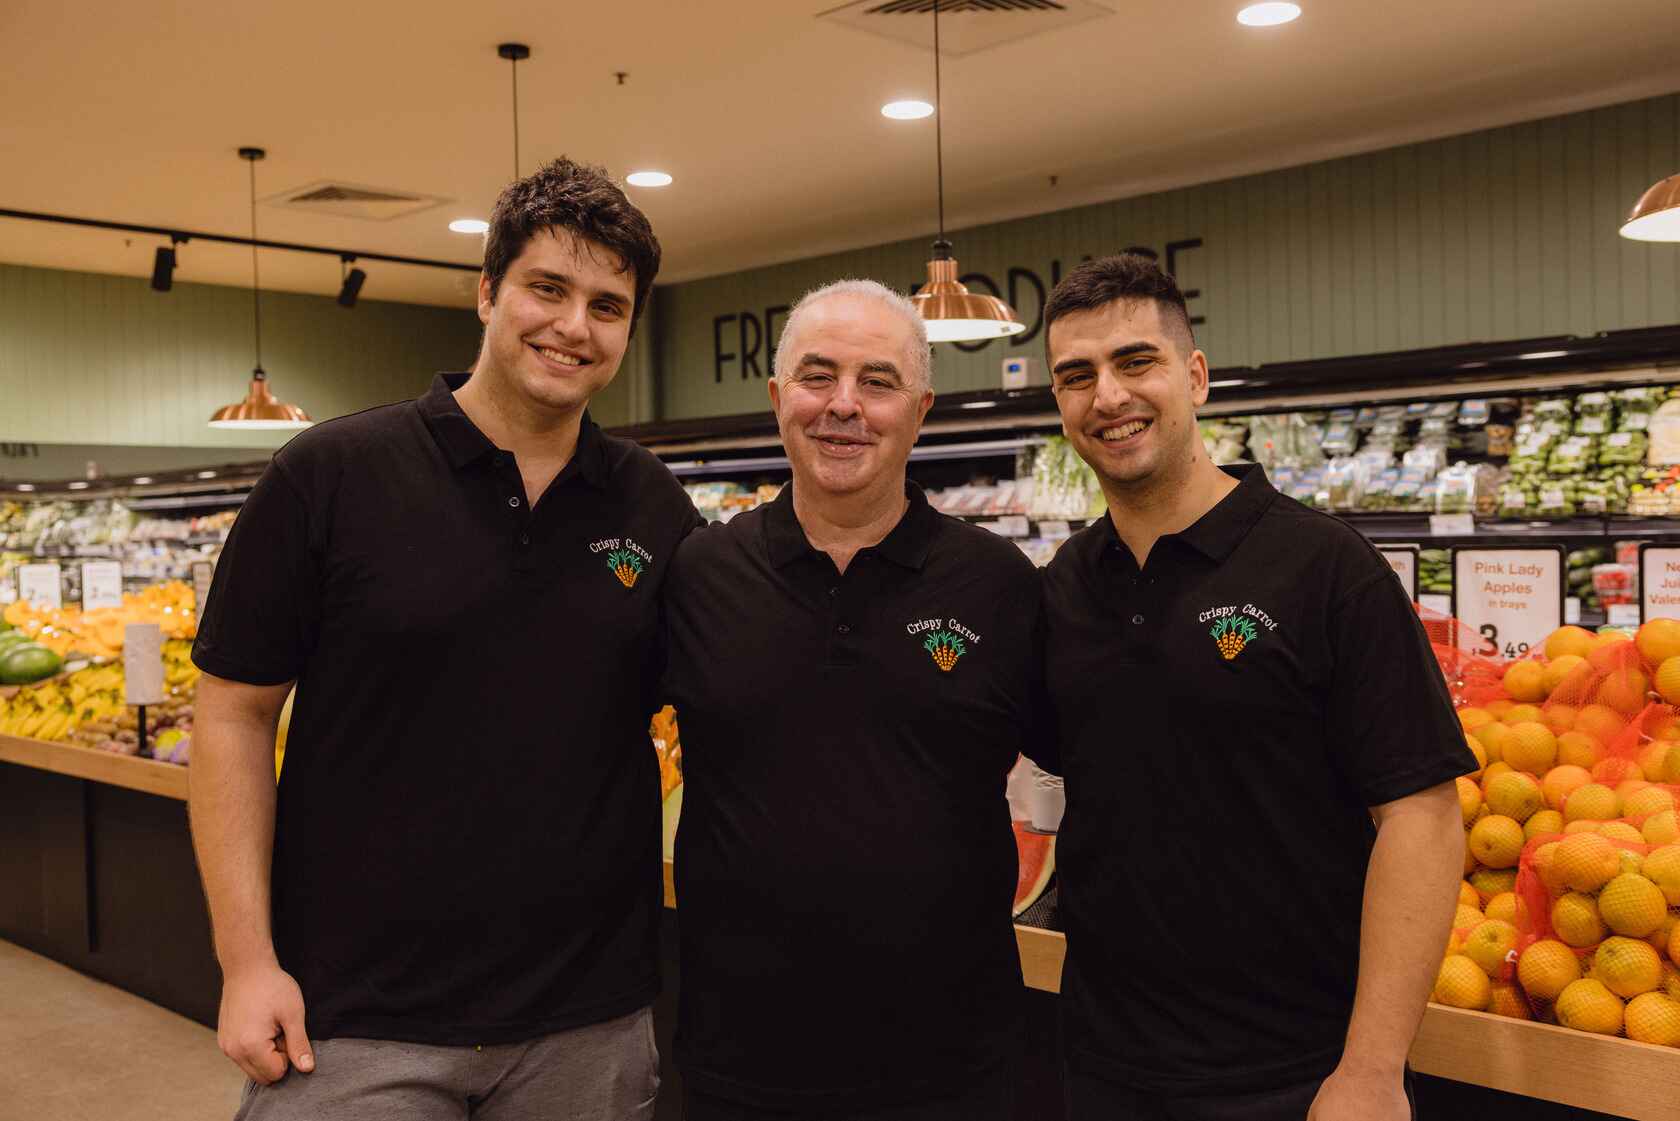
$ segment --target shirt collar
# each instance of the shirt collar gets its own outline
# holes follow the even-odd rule
[[[1263,469],[1258,464],[1235,464],[1220,469],[1237,480],[1239,485],[1188,528],[1178,533],[1164,536],[1162,540],[1180,541],[1214,562],[1222,562],[1233,552],[1279,494],[1268,480]],[[1111,518],[1105,513],[1101,520],[1105,547],[1122,548]]]
[[[922,488],[906,479],[905,492],[910,505],[892,531],[871,550],[889,561],[907,569],[920,570],[924,565],[938,531],[939,515],[928,502]],[[767,509],[763,529],[766,550],[773,567],[781,568],[802,556],[816,552],[809,542],[796,516],[793,503],[793,485],[790,481]]]
[[[470,420],[453,395],[470,379],[470,372],[436,374],[427,393],[417,400],[417,406],[426,425],[454,468],[460,470],[498,452],[497,446]],[[586,410],[581,420],[577,446],[567,471],[575,464],[577,472],[598,489],[605,489],[610,477],[610,465],[605,438]]]

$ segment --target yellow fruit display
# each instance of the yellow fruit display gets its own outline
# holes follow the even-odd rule
[[[1562,833],[1565,826],[1561,812],[1554,810],[1543,810],[1532,815],[1524,824],[1525,842],[1539,836]]]
[[[1645,938],[1660,926],[1667,914],[1667,903],[1663,891],[1650,880],[1639,874],[1623,873],[1613,878],[1601,891],[1598,898],[1599,913],[1606,926],[1617,934],[1630,938]]]
[[[1680,750],[1672,750],[1665,756],[1662,777],[1662,781],[1669,784],[1680,785]]]
[[[1583,680],[1593,671],[1584,656],[1567,654],[1552,659],[1545,665],[1542,676],[1545,691],[1548,696],[1557,692],[1562,685],[1578,672]]]
[[[1526,911],[1525,906],[1521,898],[1513,892],[1499,894],[1489,901],[1485,912],[1488,919],[1504,921],[1520,927]]]
[[[1680,815],[1675,809],[1656,813],[1647,818],[1641,828],[1642,837],[1646,844],[1655,847],[1662,847],[1670,845],[1680,839]]]
[[[1501,760],[1489,763],[1483,770],[1480,786],[1485,798],[1485,794],[1495,779],[1504,774],[1513,773],[1513,768],[1507,763]]]
[[[1486,1010],[1492,1014],[1512,1018],[1528,1020],[1533,1018],[1528,1002],[1517,985],[1509,981],[1493,981],[1489,1004]]]
[[[1494,722],[1494,717],[1484,709],[1476,707],[1468,707],[1457,710],[1457,715],[1464,730],[1468,733],[1473,732],[1483,726]]]
[[[1653,883],[1663,895],[1668,906],[1680,907],[1680,845],[1671,843],[1653,849],[1645,857],[1642,866],[1642,875]]]
[[[1514,663],[1505,672],[1502,681],[1505,692],[1511,698],[1519,702],[1531,703],[1543,700],[1547,694],[1543,667],[1536,661],[1526,660]]]
[[[1520,704],[1512,707],[1499,719],[1508,726],[1514,726],[1519,723],[1544,722],[1544,714],[1541,707],[1531,704]]]
[[[1590,664],[1600,673],[1607,673],[1637,664],[1638,658],[1637,648],[1629,636],[1614,632],[1607,632],[1595,636],[1593,643],[1586,656]]]
[[[1561,842],[1551,841],[1538,847],[1533,854],[1533,870],[1538,875],[1550,896],[1557,896],[1566,891],[1567,887],[1560,878],[1555,857]]]
[[[1624,1008],[1622,1001],[1599,980],[1584,978],[1571,983],[1557,998],[1555,1010],[1559,1023],[1572,1029],[1599,1034],[1617,1035],[1623,1028]]]
[[[1638,713],[1646,706],[1650,680],[1641,668],[1630,666],[1612,669],[1599,685],[1594,698],[1597,702],[1630,717]]]
[[[1624,798],[1622,810],[1624,816],[1641,818],[1654,813],[1675,808],[1675,798],[1671,792],[1659,786],[1647,786]]]
[[[1572,730],[1578,718],[1579,710],[1575,705],[1552,700],[1546,705],[1543,713],[1542,722],[1557,735],[1561,735]],[[1554,696],[1562,696],[1561,692]]]
[[[1481,707],[1497,720],[1503,721],[1510,710],[1516,706],[1515,702],[1506,698],[1501,698],[1484,703]]]
[[[1672,999],[1680,1001],[1680,968],[1670,964],[1664,966],[1664,977],[1662,991]]]
[[[1520,955],[1517,971],[1518,981],[1530,996],[1554,1002],[1568,985],[1581,977],[1581,962],[1570,947],[1556,940],[1546,939],[1534,942]]]
[[[1643,940],[1618,936],[1605,939],[1596,950],[1593,961],[1593,974],[1612,992],[1625,999],[1660,988],[1663,980],[1662,962],[1655,950]]]
[[[1630,1039],[1640,1042],[1680,1048],[1680,1003],[1661,992],[1649,992],[1634,997],[1626,1007],[1624,1017],[1626,1034]]]
[[[1466,745],[1476,760],[1476,767],[1473,771],[1467,772],[1466,777],[1474,779],[1480,777],[1488,762],[1488,756],[1487,751],[1473,735],[1465,734]]]
[[[1504,746],[1502,759],[1515,770],[1537,775],[1546,773],[1555,763],[1557,748],[1556,737],[1550,728],[1540,722],[1523,722],[1510,725],[1510,737]]]
[[[1680,925],[1677,925],[1671,933],[1671,937],[1668,949],[1668,954],[1670,961],[1680,967]],[[1680,1000],[1680,993],[1675,993],[1676,998]]]
[[[1639,627],[1635,635],[1635,643],[1641,658],[1648,664],[1655,666],[1675,657],[1680,657],[1680,620],[1663,618],[1648,620]]]
[[[1680,915],[1671,911],[1664,918],[1661,924],[1650,934],[1645,939],[1658,953],[1664,961],[1668,961],[1668,948],[1671,941],[1676,923],[1680,923]]]
[[[1674,746],[1673,741],[1662,739],[1654,739],[1641,748],[1636,758],[1640,768],[1646,777],[1660,780],[1664,774],[1666,761],[1669,750]]]
[[[1458,902],[1461,907],[1469,907],[1475,909],[1480,909],[1480,897],[1472,886],[1466,882],[1461,881],[1460,885]]]
[[[1568,765],[1584,771],[1589,770],[1603,758],[1605,749],[1594,737],[1578,729],[1559,734],[1557,738],[1557,753],[1556,762],[1558,766]]]
[[[1552,863],[1561,882],[1573,890],[1580,892],[1595,892],[1610,881],[1619,871],[1619,850],[1607,839],[1596,834],[1585,833],[1567,837],[1560,843]]]
[[[1470,831],[1470,846],[1479,863],[1489,868],[1504,869],[1516,867],[1525,841],[1521,824],[1512,818],[1497,814],[1493,814],[1475,822]]]
[[[1587,820],[1594,821],[1607,821],[1619,817],[1620,804],[1615,792],[1608,787],[1598,783],[1589,783],[1574,790],[1566,799],[1562,811],[1566,822]]]
[[[1468,829],[1476,819],[1478,812],[1482,807],[1483,801],[1480,789],[1475,782],[1466,777],[1460,777],[1455,781],[1464,825]]]
[[[1620,712],[1606,705],[1595,703],[1582,708],[1577,717],[1573,731],[1590,736],[1602,747],[1606,746],[1619,736],[1626,726],[1627,721]]]
[[[1456,909],[1453,925],[1453,930],[1467,933],[1483,923],[1486,919],[1486,915],[1474,904],[1461,904]]]
[[[1662,697],[1663,701],[1671,705],[1680,704],[1680,655],[1666,659],[1658,665],[1654,677],[1653,685],[1657,693]]]
[[[1434,1001],[1453,1007],[1486,1011],[1492,999],[1492,985],[1488,976],[1477,964],[1461,954],[1449,955],[1441,964],[1433,994]]]
[[[1511,922],[1494,919],[1487,919],[1472,929],[1466,937],[1462,953],[1476,964],[1492,979],[1498,979],[1506,970],[1507,956],[1513,954],[1519,938],[1519,932]]]
[[[1547,659],[1555,660],[1561,657],[1570,656],[1584,658],[1593,647],[1596,636],[1590,631],[1576,625],[1566,625],[1552,632],[1544,642],[1543,651]]]
[[[1560,764],[1547,771],[1541,784],[1545,804],[1554,810],[1561,811],[1568,795],[1580,787],[1589,784],[1592,780],[1591,774],[1583,767],[1571,764]]]
[[[1541,784],[1530,774],[1520,771],[1507,771],[1488,779],[1484,801],[1491,813],[1507,817],[1521,824],[1544,806],[1546,799]]]
[[[1646,786],[1645,775],[1634,760],[1618,757],[1609,757],[1601,760],[1591,768],[1590,773],[1594,782],[1612,789],[1620,797]]]
[[[1613,842],[1619,842],[1624,845],[1643,845],[1643,840],[1641,832],[1626,822],[1618,820],[1600,823],[1595,831]],[[1625,865],[1632,856],[1637,864],[1639,857],[1639,852],[1624,848],[1619,857]]]
[[[1551,923],[1560,940],[1571,946],[1584,948],[1596,945],[1605,938],[1607,931],[1599,915],[1595,900],[1589,895],[1571,891],[1557,899],[1552,906]]]
[[[1479,866],[1468,874],[1467,879],[1478,892],[1484,905],[1493,898],[1502,893],[1514,891],[1517,872],[1516,868],[1494,869]]]

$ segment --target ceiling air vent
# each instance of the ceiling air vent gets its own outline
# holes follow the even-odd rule
[[[941,52],[948,56],[969,55],[1054,30],[1113,15],[1112,9],[1092,0],[939,0]],[[931,51],[933,44],[932,16],[936,0],[857,0],[818,14],[817,18],[906,43]]]
[[[265,205],[291,210],[300,210],[346,217],[383,221],[405,216],[437,206],[448,200],[414,193],[336,181],[319,181],[263,199]]]

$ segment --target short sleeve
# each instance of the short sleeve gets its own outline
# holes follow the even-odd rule
[[[1398,581],[1386,567],[1362,579],[1332,607],[1329,620],[1331,671],[1326,734],[1334,764],[1368,807],[1388,803],[1474,771],[1477,763],[1468,748],[1439,667],[1417,615]]]
[[[271,463],[244,503],[218,561],[193,650],[193,662],[206,673],[251,685],[277,685],[297,680],[314,645],[319,626],[320,578],[309,539],[309,511],[303,497],[277,464]]]

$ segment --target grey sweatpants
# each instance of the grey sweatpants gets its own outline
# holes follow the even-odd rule
[[[350,1038],[313,1041],[316,1070],[308,1075],[292,1070],[271,1087],[250,1083],[234,1121],[546,1121],[651,1121],[659,1085],[659,1066],[650,1008],[614,1020],[564,1031],[517,1044],[453,1047]]]

